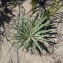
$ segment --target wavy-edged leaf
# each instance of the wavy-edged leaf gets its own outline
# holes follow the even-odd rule
[[[42,49],[38,43],[33,37],[32,39],[34,43],[39,49],[42,53]]]
[[[35,27],[35,29],[41,25],[43,21],[44,22],[46,20],[47,16],[43,17],[41,17],[41,18],[37,23]]]
[[[30,38],[28,38],[28,39],[24,41],[23,49],[26,49],[27,48],[29,44]]]
[[[42,16],[40,20],[39,20],[35,26],[36,27],[33,27],[31,32],[36,32],[37,28],[43,23],[41,22],[45,22],[44,21],[47,17],[42,18]],[[32,34],[33,36],[33,33]]]
[[[50,34],[51,30],[42,30],[38,32],[33,36],[38,35],[49,32]]]
[[[38,18],[39,14],[37,12],[37,14],[33,20],[32,25],[35,23]]]
[[[36,47],[34,44],[31,48],[31,51],[34,55]]]
[[[47,21],[46,23],[41,25],[35,29],[35,30],[32,34],[32,35],[36,33],[38,31],[45,26],[46,27],[50,25],[49,23],[51,22]]]
[[[35,36],[37,37],[34,37],[36,40],[47,41],[45,42],[50,41],[46,39],[41,36]]]

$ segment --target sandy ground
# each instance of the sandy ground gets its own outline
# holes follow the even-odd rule
[[[63,23],[59,23],[60,24],[56,23],[55,22],[57,22],[61,21],[62,22],[63,20],[63,13],[59,13],[59,14],[54,17],[56,18],[51,19],[54,21],[54,27],[55,26],[58,28],[54,29],[52,30],[56,31],[56,29],[57,29],[58,34],[54,36],[56,36],[56,38],[54,39],[52,38],[51,40],[55,41],[56,43],[54,46],[54,50],[53,54],[49,55],[48,53],[43,50],[43,54],[40,56],[37,52],[35,55],[31,55],[29,51],[27,54],[24,50],[23,52],[20,48],[17,52],[17,49],[16,48],[18,47],[12,46],[12,43],[16,40],[11,39],[13,38],[8,36],[12,35],[11,36],[14,34],[15,34],[15,30],[11,28],[14,26],[14,22],[12,20],[8,23],[4,22],[4,27],[0,27],[0,32],[2,32],[1,36],[0,37],[0,41],[1,39],[0,44],[0,63],[63,63]],[[22,4],[25,9],[26,13],[30,12],[28,11],[31,10],[31,4],[29,4],[30,2],[30,0],[28,0]],[[49,50],[51,51],[53,47],[49,45],[48,46]],[[14,13],[17,17],[18,15],[18,11],[15,11]],[[15,8],[13,9],[16,10],[19,8],[17,7]]]

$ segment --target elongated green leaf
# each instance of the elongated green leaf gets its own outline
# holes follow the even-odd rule
[[[37,23],[35,27],[35,28],[39,27],[42,23],[43,22],[46,20],[47,16],[43,17],[41,17],[41,18]]]
[[[47,41],[45,42],[49,41],[41,36],[36,36],[38,37],[34,37],[36,40]]]
[[[51,32],[51,30],[42,30],[38,32],[33,36],[43,34],[44,33]]]
[[[36,33],[38,31],[43,27],[46,26],[44,27],[49,26],[49,22],[46,22],[46,23],[39,26],[32,34],[32,35]]]
[[[34,35],[34,37],[37,37],[42,36],[42,38],[47,37],[50,35],[48,34],[43,34],[41,35]]]
[[[32,28],[32,32],[36,32],[37,29],[47,17],[43,17],[45,18],[41,18],[39,22],[38,20],[38,22],[34,28]],[[33,35],[33,34],[34,33],[30,34]]]
[[[38,12],[34,19],[32,25],[35,23],[38,18],[39,15]]]
[[[32,47],[31,50],[34,55],[35,52],[35,48]]]
[[[32,10],[34,13],[34,10],[37,4],[38,0],[33,0],[31,1],[32,3]]]
[[[19,50],[24,44],[24,42],[22,42],[18,47]]]
[[[39,49],[42,53],[42,49],[38,43],[33,37],[32,39],[34,43]]]
[[[28,39],[24,41],[23,49],[26,49],[24,48],[28,47],[30,39],[29,37]]]

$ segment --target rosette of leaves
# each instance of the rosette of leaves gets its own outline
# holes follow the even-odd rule
[[[17,35],[16,33],[15,38],[17,42],[16,43],[20,44],[18,45],[18,49],[22,47],[23,51],[25,49],[27,52],[30,51],[34,54],[37,49],[36,49],[37,47],[40,51],[41,53],[43,49],[41,44],[38,42],[47,42],[47,44],[49,40],[44,37],[46,37],[50,35],[49,33],[52,31],[50,30],[45,29],[49,26],[50,26],[50,22],[48,21],[44,23],[44,22],[47,18],[47,16],[43,17],[42,16],[39,20],[38,18],[39,14],[38,13],[35,17],[28,19],[30,20],[25,19],[24,15],[22,18],[21,16],[21,18],[18,22],[17,20],[18,24],[17,22],[15,29],[17,31]]]

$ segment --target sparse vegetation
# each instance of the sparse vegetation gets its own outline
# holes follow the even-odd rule
[[[63,5],[62,0],[54,0],[52,4],[50,6],[45,12],[43,16],[47,16],[48,18],[49,19],[60,11],[63,7]]]

